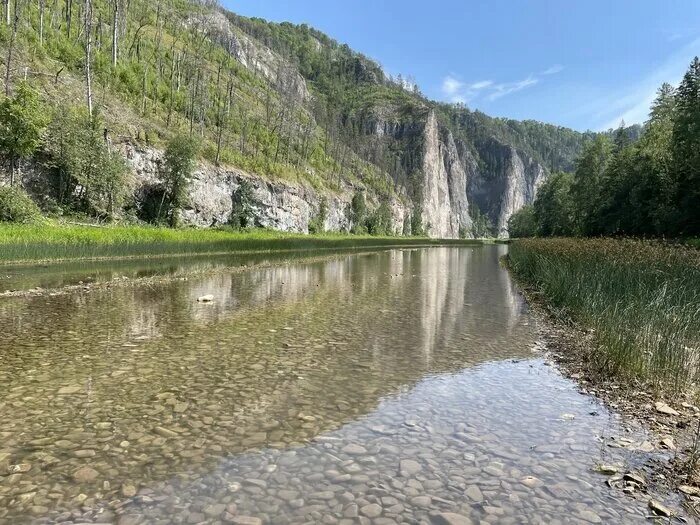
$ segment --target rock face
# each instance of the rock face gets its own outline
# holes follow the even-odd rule
[[[471,226],[467,198],[467,174],[453,137],[449,131],[441,132],[435,113],[431,111],[428,116],[424,131],[423,168],[423,186],[422,221],[425,229],[429,236],[443,238],[458,238],[461,231],[467,231]]]
[[[540,164],[515,148],[492,139],[485,145],[480,145],[475,153],[463,143],[456,141],[449,130],[441,126],[434,112],[430,110],[423,128],[418,130],[422,139],[421,163],[422,187],[420,206],[423,228],[430,237],[446,238],[471,237],[472,220],[469,209],[475,206],[490,219],[499,237],[507,237],[507,222],[509,217],[524,205],[533,203],[537,190],[546,178],[547,172]],[[283,231],[308,232],[309,224],[318,213],[323,199],[326,204],[325,230],[330,231],[349,231],[352,226],[350,206],[354,188],[347,187],[337,194],[322,194],[308,187],[272,180],[234,168],[218,167],[201,162],[195,171],[190,190],[190,203],[182,212],[183,223],[206,227],[226,224],[231,214],[234,198],[243,181],[247,181],[252,190],[254,201],[254,225]],[[134,192],[137,202],[144,199],[149,188],[157,186],[162,152],[156,149],[125,144],[120,147],[134,171]],[[389,203],[393,234],[400,234],[407,231],[404,225],[413,212],[413,206],[405,203],[408,199],[393,198]],[[385,124],[377,124],[376,131],[379,136],[406,131]],[[376,208],[378,204],[372,195],[367,194],[368,208]]]
[[[468,196],[470,203],[477,205],[481,211],[489,217],[499,237],[507,237],[507,222],[511,215],[527,204],[531,204],[534,200],[538,189],[546,178],[546,171],[539,163],[510,145],[505,145],[493,139],[480,148],[479,155],[487,160],[485,168],[470,173],[468,189]]]
[[[207,227],[227,224],[233,208],[234,197],[239,190],[243,181],[247,181],[253,192],[253,221],[256,226],[284,231],[308,233],[310,223],[319,212],[321,200],[325,199],[327,209],[324,226],[327,231],[349,231],[352,225],[349,209],[353,193],[350,188],[339,194],[321,194],[310,188],[279,181],[273,181],[233,168],[216,167],[205,163],[200,163],[194,173],[189,194],[189,205],[182,210],[181,219],[187,224]],[[162,152],[155,149],[138,147],[132,144],[125,144],[121,148],[134,173],[134,192],[137,202],[143,201],[149,187],[158,186],[158,172],[161,164]],[[410,216],[410,210],[399,199],[391,199],[390,206],[393,233],[402,234],[405,217]],[[368,195],[368,206],[377,206]]]

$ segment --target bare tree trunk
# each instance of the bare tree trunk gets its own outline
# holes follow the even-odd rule
[[[72,17],[72,10],[73,0],[66,0],[66,23],[67,35],[69,39],[71,35]]]
[[[231,79],[228,84],[227,95],[222,115],[220,115],[217,142],[216,158],[215,163],[218,165],[220,161],[220,154],[222,146],[223,132],[225,123],[228,122],[232,97],[233,87],[233,83]]]
[[[142,87],[142,114],[145,115],[147,107],[147,91],[146,93],[147,85],[147,79],[148,65],[144,63],[144,73]]]
[[[173,58],[171,63],[170,82],[170,94],[168,111],[167,120],[167,125],[170,126],[174,103],[174,93],[175,71],[176,66],[179,70],[179,64],[180,56],[178,52]]]
[[[85,5],[85,35],[86,39],[85,52],[85,69],[86,91],[88,112],[91,117],[93,113],[92,86],[91,71],[92,23],[92,0],[86,0]]]
[[[4,0],[4,10],[6,25],[10,26],[11,22],[11,11],[10,0]]]
[[[43,46],[44,20],[44,16],[45,6],[46,0],[39,0],[39,42],[40,46]]]
[[[54,0],[53,3],[52,7],[50,9],[51,16],[49,24],[50,24],[50,28],[53,30],[55,26],[55,18],[56,14],[58,11],[58,0]]]
[[[118,54],[119,19],[120,11],[119,9],[121,0],[113,0],[113,4],[112,35],[112,66],[116,67],[117,64]]]
[[[196,82],[193,87],[191,99],[190,110],[190,135],[193,133],[195,116],[195,102],[199,95],[199,86],[201,78],[201,71],[200,67],[197,67]]]
[[[13,24],[8,47],[6,63],[5,80],[5,95],[9,96],[11,89],[10,77],[11,73],[11,63],[12,65],[14,46],[19,22],[20,8],[19,0],[15,0],[15,6]],[[12,171],[14,168],[14,163],[11,167]],[[9,8],[9,2],[8,4],[8,10]]]

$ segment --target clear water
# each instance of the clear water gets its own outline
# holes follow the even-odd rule
[[[368,254],[345,254],[309,262],[297,259],[235,272],[221,269],[242,264],[228,259],[170,261],[164,264],[129,262],[129,268],[72,268],[62,279],[55,268],[13,270],[11,287],[49,286],[122,275],[185,274],[195,266],[221,270],[172,280],[55,295],[0,298],[0,523],[257,523],[346,523],[438,523],[443,512],[461,515],[466,523],[642,523],[648,514],[646,498],[635,499],[608,487],[594,468],[597,463],[642,465],[649,455],[606,446],[611,436],[645,440],[641,431],[628,432],[619,419],[561,375],[540,356],[536,324],[498,260],[506,246],[381,251]],[[208,293],[215,297],[211,304],[196,301]]]

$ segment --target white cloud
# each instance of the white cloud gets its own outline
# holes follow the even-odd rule
[[[451,97],[457,94],[464,87],[464,83],[450,75],[449,75],[444,78],[442,85],[442,90],[444,94]]]
[[[493,85],[492,80],[484,80],[475,82],[471,84],[467,84],[459,79],[454,75],[450,74],[443,79],[442,86],[442,91],[446,99],[453,103],[466,103],[475,97],[479,91],[486,89]]]
[[[442,92],[446,99],[454,103],[466,103],[478,97],[483,100],[494,101],[500,98],[522,90],[535,85],[539,83],[542,75],[551,75],[559,72],[564,69],[562,65],[557,64],[548,68],[538,75],[531,74],[526,78],[517,81],[496,83],[492,80],[481,80],[470,83],[466,83],[458,79],[456,75],[452,74],[447,75],[443,80],[442,85]]]
[[[492,101],[515,92],[520,91],[526,88],[534,85],[538,83],[540,79],[530,76],[525,79],[515,82],[498,84],[493,87],[494,91],[487,96],[488,100]]]
[[[556,64],[541,72],[543,73],[540,74],[545,75],[552,75],[560,72],[565,68],[560,64]]]
[[[474,90],[480,90],[491,86],[494,83],[490,80],[485,80],[483,81],[479,81],[472,84],[469,87]]]

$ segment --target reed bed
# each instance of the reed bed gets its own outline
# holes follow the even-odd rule
[[[543,298],[552,311],[572,320],[582,327],[591,330],[595,346],[592,359],[602,372],[649,381],[659,389],[676,391],[697,387],[700,376],[700,251],[693,247],[656,241],[617,239],[582,239],[557,238],[553,239],[526,239],[514,241],[509,248],[508,263],[515,276]]]
[[[443,240],[412,237],[381,237],[332,234],[310,235],[285,233],[266,230],[259,230],[239,232],[225,229],[175,229],[134,226],[113,226],[103,227],[53,224],[31,225],[9,225],[0,225],[0,263],[7,263],[95,258],[120,258],[162,255],[180,255],[258,251],[376,248],[395,246],[458,245],[472,245],[484,242],[476,240]]]

